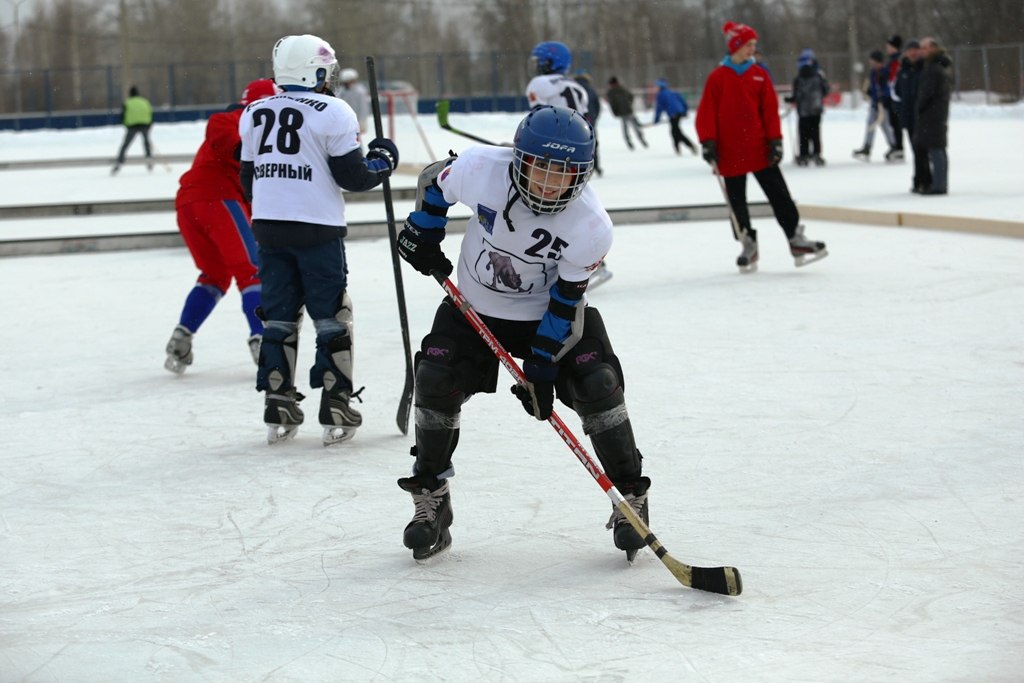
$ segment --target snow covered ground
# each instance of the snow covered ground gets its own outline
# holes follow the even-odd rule
[[[1024,240],[807,220],[810,236],[829,242],[829,259],[795,270],[775,223],[761,218],[761,272],[741,277],[732,265],[738,250],[724,221],[622,226],[608,260],[616,278],[594,292],[626,371],[628,404],[652,486],[651,527],[674,556],[693,565],[733,564],[744,573],[744,593],[730,598],[684,589],[648,550],[628,567],[604,528],[609,502],[548,425],[529,419],[505,388],[466,404],[453,488],[453,548],[430,565],[416,565],[400,540],[413,506],[394,481],[409,471],[411,442],[393,424],[405,370],[388,246],[384,239],[349,242],[358,382],[365,385],[364,426],[351,443],[325,450],[313,423],[289,443],[267,447],[237,292],[230,293],[196,338],[195,364],[180,378],[163,371],[163,348],[196,272],[184,249],[0,259],[0,288],[7,326],[0,362],[4,390],[0,397],[0,681],[566,681],[687,680],[714,681],[1019,681],[1024,649],[1024,422],[1024,315]],[[1024,222],[1019,162],[1024,155],[1024,111],[955,107],[951,131],[951,196],[911,196],[909,166],[856,163],[848,153],[861,142],[863,112],[829,112],[824,125],[827,168],[784,168],[800,203]],[[699,159],[672,154],[665,126],[647,130],[652,149],[628,152],[613,118],[600,124],[604,176],[593,182],[610,207],[719,203],[719,188]],[[114,179],[104,167],[0,172],[0,204],[170,197],[180,171],[128,166]],[[0,160],[111,155],[121,137],[113,129],[0,135]],[[173,214],[0,221],[0,240],[26,235],[174,229]],[[426,331],[442,293],[434,282],[403,269],[414,345]],[[452,115],[452,123],[480,136],[510,139],[516,115]],[[183,154],[199,144],[201,125],[154,128],[159,151]],[[405,121],[398,135],[407,162],[430,158]],[[466,144],[420,118],[435,153]],[[311,360],[311,327],[300,344],[300,366]],[[560,413],[582,439],[578,419],[564,408]]]

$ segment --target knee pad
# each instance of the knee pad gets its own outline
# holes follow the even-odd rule
[[[452,339],[441,335],[427,334],[422,343],[421,350],[416,356],[415,387],[417,414],[417,423],[419,423],[420,409],[452,416],[456,415],[465,397],[464,393],[457,380],[457,374],[453,366],[455,348]]]
[[[264,329],[263,338],[260,346],[259,365],[256,390],[263,391],[279,392],[294,386],[294,381],[298,341],[298,324],[280,321],[268,321]]]

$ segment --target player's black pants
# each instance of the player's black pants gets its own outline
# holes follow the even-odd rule
[[[126,153],[136,135],[142,135],[145,155],[146,158],[152,158],[151,144],[149,134],[151,124],[140,124],[127,127],[123,141],[118,153],[117,162],[118,166],[124,164]]]
[[[800,218],[798,210],[791,196],[781,171],[778,165],[771,165],[766,168],[753,173],[772,207],[776,219],[786,234],[787,239],[793,237]],[[756,239],[756,232],[751,225],[746,194],[747,174],[727,177],[724,178],[730,204],[742,231]],[[741,239],[737,234],[736,239]]]
[[[677,115],[669,117],[670,129],[671,135],[675,152],[679,154],[681,144],[685,145],[691,151],[695,153],[697,149],[693,142],[681,131],[680,124],[682,119],[682,115]]]
[[[798,125],[799,139],[799,155],[802,157],[815,156],[822,156],[822,150],[820,132],[821,114],[816,115],[799,117]]]
[[[495,393],[498,382],[499,361],[496,356],[448,298],[436,310],[431,332],[424,338],[416,358],[415,419],[415,474],[451,476],[452,456],[458,443],[461,424],[461,405],[475,393]],[[614,353],[599,312],[589,307],[585,311],[583,337],[560,362],[554,392],[558,400],[579,414],[599,461],[613,483],[633,481],[641,476],[640,454],[636,448],[623,397],[624,385],[620,363]],[[510,355],[522,359],[531,355],[530,345],[540,321],[513,321],[481,316],[482,320]],[[494,450],[516,453],[515,434],[495,434],[494,443],[504,445]],[[505,399],[525,428],[530,420],[517,399],[509,395]]]

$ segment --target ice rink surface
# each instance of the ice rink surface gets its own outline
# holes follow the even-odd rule
[[[828,243],[830,258],[796,270],[774,221],[760,218],[761,272],[739,276],[733,264],[738,249],[724,221],[621,226],[608,259],[615,279],[593,292],[626,373],[626,397],[651,488],[651,527],[674,557],[695,565],[735,564],[743,573],[744,593],[733,599],[682,588],[649,550],[629,567],[604,528],[611,504],[549,426],[526,417],[501,377],[498,394],[474,397],[465,407],[453,489],[452,551],[421,566],[400,543],[413,505],[395,483],[411,467],[410,444],[393,424],[405,366],[388,245],[384,239],[348,242],[358,385],[365,385],[364,424],[352,442],[326,450],[320,443],[315,394],[305,386],[309,422],[292,442],[268,447],[237,291],[229,293],[195,339],[195,364],[180,378],[163,371],[163,349],[196,271],[184,249],[2,259],[0,281],[7,326],[0,362],[4,382],[0,410],[0,682],[249,681],[1019,681],[1024,663],[1024,420],[1024,240],[808,220],[808,235]],[[784,168],[795,197],[802,203],[1024,221],[1018,160],[1024,155],[1024,117],[1015,110],[953,110],[949,198],[910,196],[909,165],[862,164],[849,158],[864,128],[861,112],[830,112],[824,125],[827,168]],[[664,126],[648,130],[651,150],[626,151],[614,119],[606,116],[600,127],[605,176],[593,182],[610,207],[721,202],[718,188],[700,159],[673,155]],[[0,204],[59,201],[65,190],[87,198],[167,198],[179,173],[128,165],[112,180],[106,168],[3,172]],[[1,158],[110,155],[121,133],[111,130],[0,135]],[[414,346],[427,330],[442,293],[434,282],[403,268]],[[17,231],[87,232],[132,216],[2,222],[0,239]],[[203,129],[189,125],[154,129],[154,142],[167,154],[196,146]],[[510,137],[518,116],[451,116],[474,134]],[[421,120],[436,152],[465,144]],[[313,357],[309,321],[300,345],[300,378]],[[173,214],[146,214],[137,221],[173,230]],[[429,159],[407,129],[405,160]],[[577,417],[563,407],[559,412],[583,440]]]

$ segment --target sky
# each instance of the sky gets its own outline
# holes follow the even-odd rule
[[[808,236],[828,242],[828,259],[796,269],[771,218],[755,219],[761,238],[760,272],[741,276],[727,220],[620,225],[608,261],[615,278],[591,292],[624,367],[627,404],[651,486],[651,528],[675,558],[694,565],[735,565],[743,573],[744,594],[733,598],[686,589],[646,550],[629,566],[604,528],[611,504],[550,427],[527,417],[501,380],[495,395],[476,396],[464,407],[452,489],[455,518],[451,551],[421,566],[400,541],[413,505],[394,480],[409,473],[411,440],[394,427],[405,367],[388,243],[384,238],[349,241],[357,384],[365,385],[364,424],[351,443],[324,449],[317,424],[305,424],[294,441],[268,446],[237,291],[230,292],[195,338],[195,364],[180,378],[163,370],[164,347],[196,272],[184,248],[0,259],[0,289],[8,323],[0,364],[4,380],[0,406],[0,682],[198,681],[929,681],[1019,681],[1024,648],[1022,407],[1024,403],[1024,240],[968,232],[981,219],[1024,225],[1017,160],[1024,154],[1024,109],[955,106],[951,124],[949,197],[912,196],[909,165],[855,162],[865,112],[828,112],[824,124],[826,168],[783,167],[800,207],[871,210],[924,223],[957,217],[965,231],[902,228],[805,218]],[[604,176],[591,181],[609,208],[722,203],[717,184],[700,158],[672,153],[665,124],[646,129],[651,149],[626,150],[614,118],[599,121]],[[67,201],[170,197],[184,167],[128,165],[113,179],[105,166],[0,171],[0,206]],[[118,128],[0,135],[0,159],[111,157],[121,140]],[[0,221],[0,239],[174,230],[172,213]],[[413,344],[425,335],[442,293],[436,283],[402,267]],[[496,141],[511,138],[517,115],[452,115],[452,124]],[[155,126],[154,143],[166,154],[195,150],[203,131],[198,125]],[[433,157],[405,119],[395,135],[405,162],[425,163]],[[423,116],[419,121],[434,153],[469,145]],[[300,341],[300,369],[311,362],[313,331],[308,323]],[[379,219],[382,207],[352,204],[353,220]],[[588,448],[575,414],[558,412]],[[310,418],[319,397],[301,385]],[[444,247],[457,253],[457,232]]]

